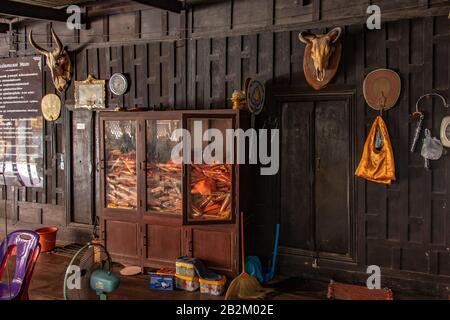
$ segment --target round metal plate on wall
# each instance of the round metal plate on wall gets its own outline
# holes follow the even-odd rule
[[[366,77],[363,84],[363,92],[365,100],[370,107],[376,110],[387,110],[393,107],[396,103],[399,97],[401,89],[401,80],[399,75],[395,71],[388,69],[378,69],[369,73]]]
[[[447,116],[442,119],[440,130],[440,138],[441,142],[444,147],[450,148],[450,116]]]
[[[253,113],[256,115],[260,113],[262,110],[264,106],[265,100],[265,88],[263,84],[259,81],[257,80],[251,80],[248,85],[247,94],[247,101],[248,109]]]
[[[60,97],[55,94],[48,94],[42,98],[41,103],[41,108],[42,114],[45,120],[52,122],[57,120],[60,116],[61,112],[61,102]]]
[[[119,73],[114,73],[109,80],[109,88],[111,92],[115,95],[119,96],[125,94],[128,88],[128,82],[126,78],[123,74]]]

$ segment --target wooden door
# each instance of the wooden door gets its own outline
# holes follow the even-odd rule
[[[315,251],[313,206],[314,206],[312,185],[314,180],[313,161],[312,153],[314,148],[313,139],[314,129],[313,118],[314,102],[305,102],[300,106],[296,103],[289,103],[284,105],[282,109],[282,119],[283,123],[282,132],[282,152],[283,156],[281,160],[282,181],[281,188],[281,201],[282,205],[281,216],[281,224],[280,228],[282,236],[280,243],[282,247],[311,251]]]
[[[349,254],[349,217],[349,198],[350,188],[348,180],[354,173],[349,171],[350,155],[348,109],[345,101],[319,101],[315,103],[314,140],[315,148],[314,152],[315,162],[314,196],[315,200],[315,234],[316,250],[320,253],[328,253],[344,255]]]
[[[303,101],[293,101],[282,104],[281,111],[282,158],[281,163],[281,253],[304,258],[299,260],[315,267],[322,260],[330,259],[346,261],[351,260],[354,252],[353,221],[353,172],[350,104],[347,99],[329,99],[312,97]]]

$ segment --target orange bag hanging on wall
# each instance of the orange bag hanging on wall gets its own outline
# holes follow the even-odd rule
[[[386,184],[390,184],[392,180],[395,180],[395,165],[392,148],[386,125],[381,116],[377,116],[372,126],[364,146],[362,156],[359,164],[356,170],[355,175],[374,182]],[[377,128],[379,128],[383,143],[381,147],[378,150],[375,145],[376,136],[377,132]]]

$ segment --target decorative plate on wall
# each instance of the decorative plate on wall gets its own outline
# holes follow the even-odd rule
[[[387,69],[378,69],[369,73],[366,77],[363,84],[363,91],[366,102],[372,108],[376,110],[387,110],[393,107],[396,103],[399,97],[401,88],[401,81],[399,75],[395,71]]]
[[[60,116],[61,110],[61,101],[59,97],[55,94],[48,94],[42,98],[41,103],[41,108],[42,114],[45,120],[52,122],[57,120]]]
[[[450,146],[450,116],[447,116],[442,119],[440,130],[440,139],[443,146],[449,148]]]
[[[109,81],[109,86],[110,90],[114,95],[118,95],[119,96],[125,94],[128,88],[128,82],[126,78],[123,74],[119,73],[114,73],[111,77]]]
[[[256,115],[260,113],[262,110],[264,106],[265,100],[265,88],[263,84],[259,81],[257,80],[251,80],[248,85],[247,94],[247,101],[248,109],[253,113]]]

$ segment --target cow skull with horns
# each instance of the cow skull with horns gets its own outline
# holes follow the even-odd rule
[[[342,33],[342,28],[337,27],[325,34],[315,34],[308,32],[301,32],[299,35],[299,40],[307,45],[305,49],[304,62],[304,70],[307,81],[317,90],[328,84],[334,76],[338,67],[341,55],[341,45],[339,40]]]
[[[29,41],[32,46],[42,55],[46,56],[46,63],[49,68],[51,72],[53,82],[56,89],[60,92],[64,92],[67,88],[71,79],[73,68],[68,52],[65,49],[60,40],[57,36],[53,29],[51,29],[51,33],[54,41],[57,47],[51,51],[48,51],[37,45],[32,36],[32,31],[30,31],[29,36]]]

